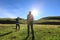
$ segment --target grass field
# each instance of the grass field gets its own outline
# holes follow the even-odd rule
[[[34,30],[35,40],[60,40],[60,26],[58,25],[38,25],[34,24]],[[0,40],[24,40],[26,38],[27,34],[27,25],[25,24],[21,24],[21,28],[19,32],[18,30],[16,33],[15,28],[15,24],[0,24]],[[29,40],[33,39],[31,37],[31,32],[30,34],[30,37],[27,39]]]

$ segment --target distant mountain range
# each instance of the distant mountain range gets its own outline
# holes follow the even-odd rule
[[[52,24],[57,25],[55,24],[60,25],[60,16],[48,16],[50,17],[46,17],[36,20],[34,20],[34,23],[37,24]],[[13,18],[0,18],[0,24],[15,24],[16,22],[15,18],[11,19]],[[27,23],[27,20],[22,18],[20,18],[20,23],[23,24]]]

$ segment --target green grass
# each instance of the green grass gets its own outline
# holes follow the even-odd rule
[[[34,30],[35,40],[60,40],[60,26],[58,25],[38,25],[34,24]],[[15,24],[0,24],[0,40],[24,40],[26,38],[27,34],[27,24],[21,24],[21,28],[19,32],[18,30],[16,33],[15,28]],[[27,39],[29,40],[33,39],[31,37],[31,32],[30,34],[30,37]],[[13,32],[7,35],[3,35],[4,34],[8,33],[9,32]],[[1,36],[2,34],[3,36]]]

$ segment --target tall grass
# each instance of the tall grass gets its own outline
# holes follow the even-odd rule
[[[24,40],[26,37],[27,36],[27,24],[22,24],[20,25],[21,26],[21,29],[19,31],[16,32],[16,29],[15,29],[15,24],[0,24],[0,40]],[[35,35],[35,40],[60,40],[60,26],[59,25],[36,25],[36,24],[34,24],[34,35]],[[28,40],[31,40],[33,38],[31,37],[32,36],[30,32],[30,37],[28,38]],[[13,32],[7,35],[3,35],[3,34],[6,34],[6,33]],[[3,36],[1,36],[2,34]],[[30,31],[31,32],[31,31]]]

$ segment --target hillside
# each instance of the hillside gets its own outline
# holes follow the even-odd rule
[[[34,23],[41,24],[59,24],[60,26],[60,16],[53,16],[49,17],[45,17],[35,21]]]
[[[46,17],[36,20],[34,20],[34,23],[37,24],[59,24],[60,26],[60,16],[52,16],[50,17]],[[15,24],[16,23],[16,19],[15,21],[16,18],[0,18],[0,24]],[[20,18],[20,23],[22,24],[27,23],[27,20],[22,18]]]
[[[16,19],[15,21],[16,18],[0,18],[0,24],[15,24],[16,23]],[[26,19],[20,18],[20,23],[26,23]]]

